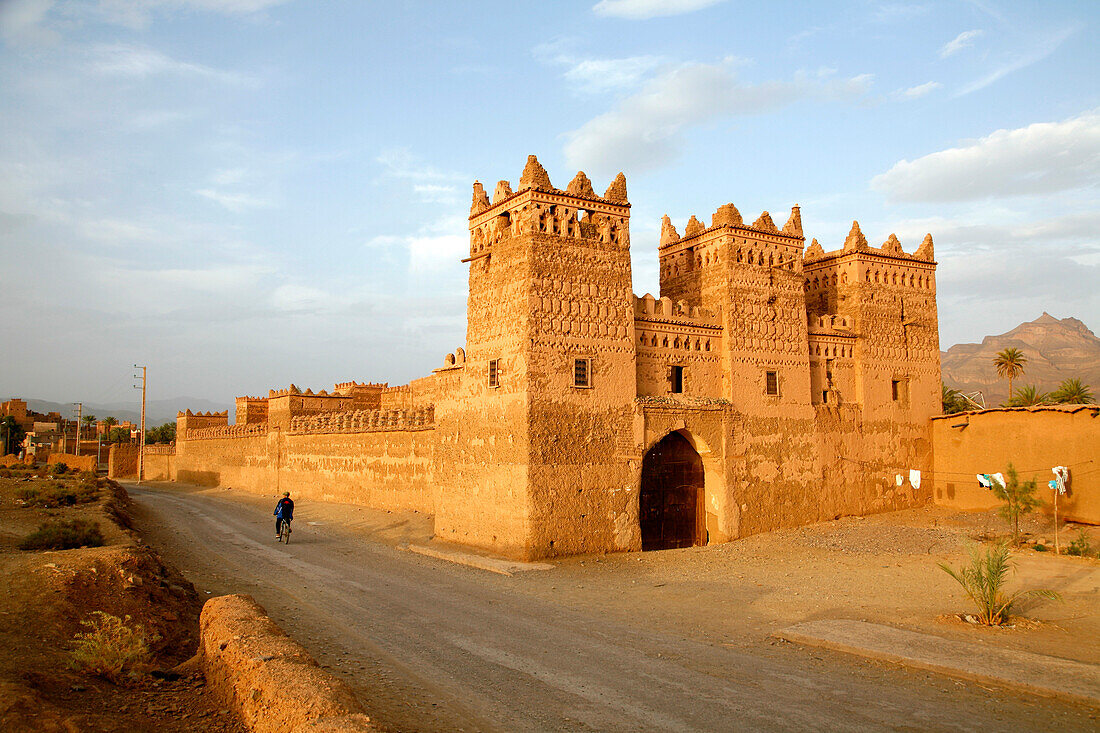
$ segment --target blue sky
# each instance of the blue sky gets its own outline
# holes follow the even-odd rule
[[[931,231],[936,241],[942,348],[1008,329],[1045,311],[1100,327],[1100,84],[1096,2],[745,2],[741,0],[612,0],[577,2],[388,3],[257,0],[0,0],[0,333],[3,395],[97,402],[132,398],[130,364],[149,364],[151,398],[193,395],[222,401],[292,383],[317,389],[350,379],[400,383],[425,374],[464,341],[468,207],[471,181],[517,180],[528,153],[536,153],[560,187],[583,168],[600,191],[621,169],[630,190],[635,291],[658,292],[655,247],[662,213],[681,227],[693,212],[705,222],[719,205],[733,201],[749,220],[766,208],[781,222],[798,202],[808,236],[837,249],[855,218],[875,245],[895,231],[909,252]]]

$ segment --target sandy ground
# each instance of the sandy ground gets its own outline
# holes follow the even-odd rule
[[[350,681],[374,719],[394,730],[576,730],[883,729],[970,730],[1027,729],[1096,730],[1096,710],[777,642],[769,634],[791,623],[818,618],[858,618],[930,633],[1097,663],[1100,659],[1100,561],[1022,551],[1014,584],[1042,586],[1062,592],[1064,602],[1032,602],[1020,609],[1033,621],[994,631],[959,622],[950,615],[970,610],[960,588],[935,563],[961,561],[970,538],[1002,531],[993,515],[962,515],[935,507],[862,519],[850,518],[706,548],[559,559],[552,570],[503,577],[400,551],[401,544],[430,542],[430,517],[299,501],[291,546],[273,544],[270,514],[276,498],[170,484],[136,491],[139,528],[205,592],[249,592],[320,661]],[[1046,519],[1034,518],[1026,529],[1039,534]]]
[[[198,599],[186,580],[161,564],[154,554],[134,544],[133,537],[108,519],[105,500],[64,508],[23,507],[17,499],[18,489],[35,486],[47,489],[58,481],[0,477],[0,614],[0,730],[7,732],[144,731],[160,733],[198,731],[229,733],[243,730],[235,716],[206,694],[201,674],[170,675],[174,679],[158,679],[148,675],[120,684],[69,669],[69,652],[74,633],[83,630],[79,622],[97,608],[121,617],[126,615],[162,637],[154,646],[153,668],[163,671],[185,660],[196,651]],[[104,547],[45,552],[18,551],[17,543],[43,521],[78,517],[98,522],[107,542]]]

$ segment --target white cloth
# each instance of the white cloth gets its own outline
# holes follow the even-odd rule
[[[904,476],[901,474],[897,474],[895,477],[896,485],[899,487],[903,485],[904,481]]]
[[[1066,494],[1069,480],[1069,469],[1064,466],[1056,466],[1051,469],[1055,477],[1056,487],[1058,493],[1063,495]]]
[[[1006,485],[1006,481],[1002,473],[990,474],[990,478],[996,481],[1003,489]]]
[[[919,489],[921,481],[921,472],[915,469],[911,469],[909,473],[909,479],[910,483],[915,489]]]
[[[977,474],[977,480],[980,486],[988,489],[992,488],[991,478],[989,474]]]

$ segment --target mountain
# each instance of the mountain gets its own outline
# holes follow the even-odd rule
[[[201,399],[188,397],[180,397],[161,400],[148,400],[146,404],[146,427],[151,428],[170,422],[175,422],[177,412],[188,409],[195,411],[224,411],[232,406]],[[100,404],[85,402],[83,408],[83,415],[94,415],[100,419],[111,415],[121,421],[129,420],[137,424],[140,420],[140,400],[133,402]],[[67,419],[74,419],[74,405],[70,403],[59,403],[36,399],[26,398],[28,409],[45,414],[52,411],[58,412]]]
[[[1014,388],[1033,383],[1041,391],[1053,391],[1065,378],[1078,377],[1095,392],[1100,392],[1100,339],[1079,320],[1074,318],[1057,319],[1045,312],[1038,319],[1024,323],[1004,334],[984,338],[981,344],[958,344],[941,353],[942,379],[948,386],[967,392],[981,390],[989,407],[996,406],[1009,399],[1007,381],[998,377],[993,361],[997,353],[1009,347],[1019,348],[1027,359],[1024,373],[1014,380]]]

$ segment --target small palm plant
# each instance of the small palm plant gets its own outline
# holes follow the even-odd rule
[[[999,377],[1008,379],[1008,390],[1010,397],[1013,393],[1013,380],[1024,373],[1027,359],[1019,348],[1009,347],[996,354],[993,363]]]
[[[1089,386],[1083,384],[1079,378],[1071,378],[1063,381],[1055,391],[1050,396],[1054,402],[1065,404],[1091,404],[1095,402],[1095,398]]]
[[[1009,548],[1003,543],[999,543],[983,553],[977,546],[969,547],[970,563],[957,570],[945,563],[938,563],[940,567],[960,584],[978,609],[977,620],[984,625],[996,626],[1007,622],[1013,604],[1020,599],[1029,596],[1037,596],[1053,600],[1061,600],[1061,596],[1054,591],[1043,589],[1023,589],[1010,594],[1004,593],[1003,588],[1013,567],[1009,561]]]
[[[1018,547],[1020,543],[1019,534],[1019,523],[1020,517],[1030,513],[1042,503],[1035,495],[1037,487],[1037,481],[1033,478],[1027,481],[1021,482],[1014,466],[1010,463],[1007,469],[1007,480],[1003,485],[994,478],[992,488],[995,497],[1005,503],[998,510],[998,514],[1013,526],[1013,544]]]
[[[1026,407],[1046,404],[1050,398],[1048,394],[1038,391],[1037,387],[1033,385],[1026,385],[1016,390],[1007,403],[1009,407]]]

